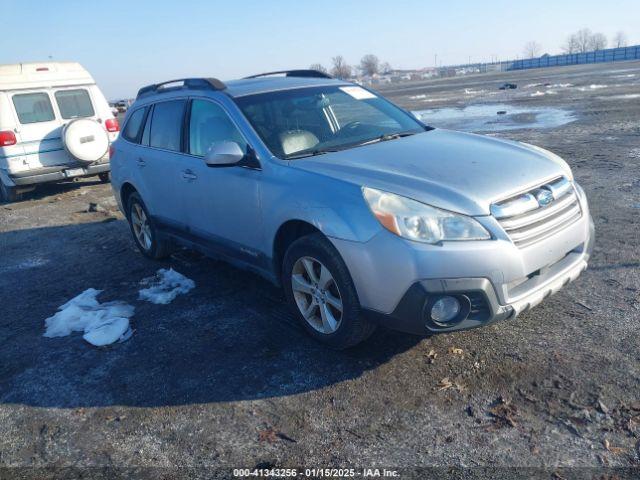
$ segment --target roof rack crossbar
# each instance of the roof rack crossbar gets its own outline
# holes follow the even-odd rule
[[[284,75],[287,77],[317,78],[325,78],[330,79],[334,77],[326,73],[317,70],[307,69],[298,69],[296,70],[291,70],[277,71],[258,74],[245,77],[243,78],[248,79],[258,78],[262,77],[276,75]]]
[[[137,98],[139,98],[144,95],[157,92],[163,89],[174,89],[168,85],[176,83],[182,83],[182,85],[174,88],[191,89],[199,89],[222,90],[226,89],[226,85],[221,81],[216,78],[186,78],[182,79],[176,79],[146,86],[142,88],[138,91]]]

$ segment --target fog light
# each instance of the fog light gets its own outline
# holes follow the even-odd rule
[[[458,299],[452,296],[445,296],[435,301],[431,309],[430,315],[433,321],[440,324],[445,324],[455,319],[459,314],[461,310],[461,305]]]

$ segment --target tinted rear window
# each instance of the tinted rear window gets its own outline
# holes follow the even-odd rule
[[[152,114],[149,145],[152,147],[175,151],[180,151],[182,126],[184,109],[186,102],[185,100],[174,100],[155,104]]]
[[[128,140],[132,142],[137,142],[140,130],[144,116],[145,112],[145,108],[140,108],[132,113],[129,118],[122,133],[124,137]]]
[[[48,94],[44,93],[30,93],[26,94],[13,95],[13,101],[17,115],[21,124],[27,124],[51,121],[55,119],[54,112]]]
[[[69,119],[85,117],[90,117],[94,115],[94,111],[89,94],[85,89],[78,89],[76,90],[71,90],[57,91],[55,94],[56,100],[63,119]]]

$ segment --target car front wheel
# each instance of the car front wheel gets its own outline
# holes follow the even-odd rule
[[[315,338],[336,349],[344,349],[355,345],[367,339],[375,329],[375,324],[363,317],[354,284],[346,266],[335,248],[323,235],[318,233],[303,237],[295,241],[287,250],[283,264],[283,284],[288,302],[305,329]]]

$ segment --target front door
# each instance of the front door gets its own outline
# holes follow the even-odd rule
[[[186,190],[185,200],[188,213],[190,231],[194,234],[210,241],[230,254],[250,263],[258,263],[262,238],[262,225],[260,203],[260,182],[262,174],[261,170],[236,166],[224,167],[210,167],[205,164],[203,158],[208,149],[217,141],[232,141],[237,143],[246,154],[248,147],[246,140],[221,106],[213,101],[202,99],[193,99],[188,120],[187,152],[190,160],[185,164],[194,177]]]

